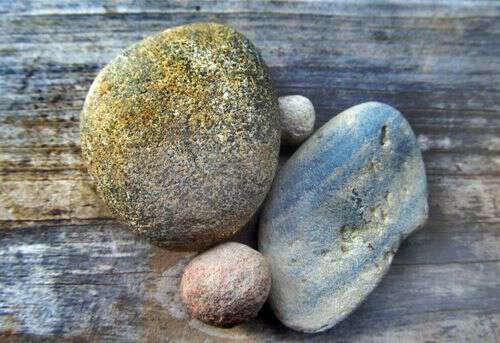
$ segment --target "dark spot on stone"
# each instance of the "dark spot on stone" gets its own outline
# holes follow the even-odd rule
[[[342,226],[340,229],[341,236],[342,240],[347,240],[349,238],[352,231],[352,228],[351,228],[347,226]]]
[[[195,5],[195,10],[198,11],[202,10],[201,9],[201,6],[197,5],[196,7]]]
[[[347,241],[351,240],[356,231],[362,230],[365,228],[361,227],[353,227],[345,225],[341,227],[340,232],[341,234],[341,238],[343,241]]]
[[[380,145],[385,146],[386,142],[387,128],[385,125],[381,128],[380,143]]]
[[[387,41],[389,38],[385,32],[383,31],[375,31],[373,34],[373,38],[377,41]]]
[[[317,250],[315,252],[316,255],[322,256],[326,255],[329,251],[328,249],[324,248],[323,249]]]
[[[392,252],[391,250],[384,252],[384,259],[388,259],[390,256]]]
[[[362,206],[362,201],[361,197],[360,197],[358,192],[354,189],[352,191],[352,197],[351,197],[353,201],[354,201],[357,208],[361,208]]]

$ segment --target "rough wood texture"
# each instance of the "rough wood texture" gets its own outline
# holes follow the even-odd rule
[[[0,0],[0,227],[0,341],[133,341],[304,340],[310,338],[317,341],[468,341],[495,342],[500,334],[500,58],[500,3],[493,1],[404,1],[398,2],[344,1],[340,2],[318,1],[216,1],[196,2],[128,1],[120,4],[110,1],[68,2],[62,0],[30,2]],[[165,252],[135,237],[111,219],[96,196],[80,158],[78,117],[87,89],[100,68],[127,45],[163,28],[195,21],[215,21],[230,24],[253,40],[268,64],[280,95],[302,94],[310,98],[317,108],[319,126],[344,108],[372,99],[390,104],[405,114],[418,136],[424,155],[429,181],[431,217],[426,227],[405,241],[386,278],[361,307],[339,326],[321,335],[299,335],[284,328],[265,310],[260,319],[234,329],[214,329],[187,319],[176,293],[179,273],[190,256]]]

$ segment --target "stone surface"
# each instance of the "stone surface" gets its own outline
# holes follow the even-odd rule
[[[303,96],[299,95],[292,95],[288,96],[279,97],[279,105],[281,112],[281,139],[283,144],[288,145],[298,145],[308,138],[312,133],[314,129],[315,119],[315,112],[314,107],[310,100]]]
[[[251,42],[235,30],[219,24],[204,23],[176,27],[147,38],[126,50],[101,71],[90,88],[81,116],[81,136],[83,157],[100,194],[115,216],[127,223],[136,232],[168,248],[193,250],[205,248],[234,234],[248,221],[264,199],[272,181],[277,164],[280,137],[278,101],[263,60]]]
[[[256,316],[266,300],[271,286],[271,278],[267,262],[259,252],[239,243],[229,242],[217,246],[203,253],[192,260],[185,269],[181,281],[181,296],[190,315],[206,323],[219,326],[231,326],[243,322]]]
[[[374,288],[386,272],[401,241],[413,231],[423,225],[428,216],[426,176],[420,150],[409,124],[397,110],[381,103],[369,102],[348,109],[329,121],[305,142],[282,168],[278,174],[263,212],[259,229],[259,248],[269,262],[273,279],[269,302],[277,316],[286,326],[299,331],[316,332],[327,330],[351,313]]]

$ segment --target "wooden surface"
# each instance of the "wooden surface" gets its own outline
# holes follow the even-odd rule
[[[206,1],[127,1],[120,4],[110,1],[22,1],[0,0],[0,269],[0,341],[118,341],[133,342],[254,340],[261,341],[307,340],[324,341],[497,342],[500,333],[500,1],[403,1],[399,2],[363,1]],[[430,189],[430,221],[402,245],[387,276],[359,309],[334,329],[319,335],[298,334],[283,328],[266,309],[258,320],[233,329],[214,329],[187,318],[176,293],[179,274],[190,255],[163,251],[135,237],[109,217],[90,184],[80,156],[78,118],[88,88],[99,69],[124,47],[150,34],[172,26],[195,21],[215,21],[230,24],[251,38],[262,52],[280,94],[302,94],[310,98],[317,108],[318,127],[341,110],[363,101],[376,100],[393,105],[405,114],[418,136],[424,154]]]

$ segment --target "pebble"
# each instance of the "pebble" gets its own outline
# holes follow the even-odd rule
[[[271,278],[267,262],[259,252],[245,245],[233,242],[221,244],[197,256],[189,263],[184,272],[181,281],[181,296],[190,315],[208,324],[219,326],[232,326],[243,322],[256,316],[266,300],[271,286]]]
[[[169,29],[149,37],[125,50],[101,71],[93,83],[87,96],[81,116],[81,132],[82,154],[97,189],[112,213],[137,233],[166,248],[178,250],[201,250],[229,238],[248,222],[265,198],[276,171],[280,141],[279,104],[265,64],[254,45],[240,33],[224,25],[211,23],[197,23]]]
[[[279,104],[281,112],[281,136],[282,144],[287,145],[298,145],[308,138],[314,130],[315,118],[315,112],[314,107],[310,100],[303,96],[299,95],[291,95],[289,96],[284,96],[279,98]]]
[[[336,116],[318,130],[299,148],[278,173],[262,215],[259,230],[259,249],[270,263],[273,282],[269,301],[277,317],[288,327],[303,332],[319,332],[329,329],[352,312],[375,287],[387,271],[402,240],[425,223],[428,216],[427,187],[425,171],[420,150],[413,132],[405,118],[395,109],[385,104],[369,102],[351,108]]]

